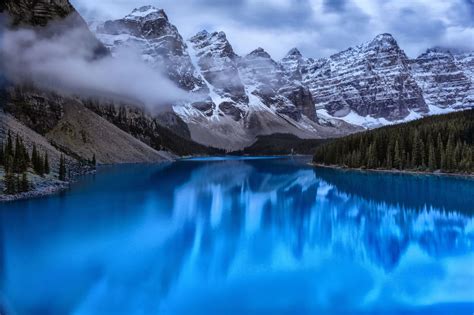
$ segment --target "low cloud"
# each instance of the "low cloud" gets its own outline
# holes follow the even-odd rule
[[[48,34],[47,30],[22,29],[13,31],[4,31],[0,43],[0,52],[6,77],[16,83],[31,83],[38,87],[63,94],[76,95],[87,97],[103,97],[131,101],[141,103],[151,109],[156,109],[188,99],[190,94],[180,89],[164,75],[144,62],[138,53],[130,48],[120,50],[115,53],[113,57],[107,54],[97,55],[97,48],[99,44],[86,28],[82,26],[68,29],[58,34]]]

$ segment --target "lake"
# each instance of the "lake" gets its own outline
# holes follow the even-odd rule
[[[185,160],[161,165],[131,165],[102,167],[96,175],[84,177],[66,192],[55,196],[0,205],[0,315],[15,315],[121,315],[181,314],[185,315],[304,314],[451,314],[470,315],[474,313],[474,180],[451,177],[373,173],[309,167],[307,158],[210,158]]]

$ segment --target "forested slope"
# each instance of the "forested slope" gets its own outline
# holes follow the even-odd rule
[[[415,171],[433,171],[440,170],[444,172],[467,173],[474,173],[474,109],[450,114],[430,117],[408,123],[383,128],[338,139],[318,148],[314,156],[314,162],[318,164],[343,166],[353,168],[384,169],[393,169]]]

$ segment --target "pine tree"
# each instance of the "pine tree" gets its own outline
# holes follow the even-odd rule
[[[429,152],[428,163],[428,167],[430,171],[433,171],[437,169],[436,155],[435,148],[432,142],[429,145]]]
[[[423,144],[420,138],[419,133],[418,131],[415,131],[413,142],[411,166],[414,168],[418,168],[423,164],[422,157],[424,153],[423,146]]]
[[[448,141],[446,147],[446,152],[445,156],[446,164],[446,168],[448,171],[452,171],[454,167],[454,153],[455,147],[454,142],[454,138],[452,134],[450,134],[448,138]]]
[[[38,152],[35,144],[33,144],[32,154],[31,161],[32,166],[35,172],[37,171],[38,161]]]
[[[2,140],[0,143],[0,166],[3,166],[5,162],[4,145]]]
[[[462,151],[461,151],[462,149],[460,141],[459,140],[456,144],[453,154],[453,169],[457,170],[460,168],[456,166],[461,160],[462,156],[461,155]]]
[[[59,180],[64,181],[66,180],[66,174],[67,172],[66,167],[66,163],[65,158],[62,154],[60,158],[59,173]]]
[[[8,171],[9,172],[6,172],[4,179],[5,189],[5,193],[9,195],[12,195],[16,193],[17,192],[16,187],[16,180],[14,175],[12,172]]]
[[[372,143],[369,147],[368,154],[367,167],[371,169],[376,168],[378,163],[377,159],[376,144],[377,143]]]
[[[315,151],[314,162],[333,165],[344,164],[353,167],[386,168],[433,170],[440,169],[444,171],[474,172],[474,143],[470,140],[474,139],[474,110],[445,115],[429,117],[416,122],[387,127],[350,136],[332,141],[319,147]]]
[[[28,178],[26,172],[22,173],[22,179],[21,177],[20,187],[19,191],[25,193],[23,192],[28,192],[30,189],[30,184],[28,180]]]
[[[386,155],[386,168],[391,169],[393,168],[393,156],[394,156],[392,144],[391,142],[388,146]]]
[[[14,154],[13,147],[13,143],[11,133],[11,131],[8,131],[7,142],[7,144],[5,150],[5,155],[8,155],[13,156]]]
[[[27,170],[29,162],[29,158],[27,152],[27,151],[22,138],[17,134],[15,141],[14,151],[13,164],[13,172],[17,173],[21,173]]]
[[[44,163],[43,170],[45,174],[49,174],[50,172],[49,157],[47,152],[46,151],[44,158]]]
[[[96,167],[97,163],[96,159],[96,155],[94,153],[93,156],[91,164],[95,167]]]
[[[38,151],[35,145],[33,146],[32,157],[32,165],[35,172],[37,174],[41,176],[42,176],[45,174],[45,170],[44,168],[46,163],[41,155]]]
[[[402,154],[399,142],[400,141],[396,140],[394,152],[394,165],[397,169],[401,170],[403,169]]]

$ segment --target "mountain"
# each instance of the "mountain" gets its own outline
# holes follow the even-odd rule
[[[310,89],[315,97],[318,108],[326,110],[329,115],[336,117],[346,117],[352,114],[362,117],[371,117],[377,119],[383,118],[389,121],[394,121],[403,119],[413,112],[423,115],[429,111],[423,97],[423,93],[410,73],[410,63],[408,58],[391,35],[383,34],[378,36],[372,41],[334,55],[327,59],[322,59],[308,62],[303,69],[303,81]]]
[[[185,42],[164,11],[150,6],[146,6],[135,10],[124,18],[95,25],[93,29],[100,40],[113,52],[121,48],[134,46],[141,50],[143,59],[158,69],[167,69],[167,76],[179,86],[193,95],[195,101],[173,105],[174,112],[188,125],[192,140],[207,145],[211,145],[230,150],[240,149],[254,142],[257,136],[278,133],[288,133],[303,138],[323,138],[342,136],[360,129],[344,122],[331,119],[321,121],[317,116],[313,96],[308,88],[299,82],[287,78],[281,65],[272,59],[270,55],[260,48],[245,56],[238,56],[233,49],[224,32],[200,32]],[[179,57],[180,62],[173,62]]]
[[[315,59],[305,57],[294,47],[282,60],[276,61],[261,47],[244,56],[239,56],[234,50],[225,33],[201,31],[185,41],[163,10],[147,6],[135,10],[124,18],[99,24],[94,30],[100,40],[113,52],[122,47],[138,45],[144,59],[159,69],[168,68],[168,77],[178,85],[194,95],[196,101],[183,104],[175,104],[174,111],[187,125],[193,140],[208,145],[212,144],[225,149],[239,149],[253,142],[258,136],[276,133],[292,134],[302,138],[319,138],[336,137],[358,131],[360,127],[371,128],[408,121],[430,115],[473,107],[474,94],[473,71],[474,59],[473,54],[443,52],[436,55],[433,49],[413,60],[408,57],[391,34],[382,34],[368,42],[348,49],[327,58]],[[172,58],[181,58],[182,67],[177,67]]]
[[[99,164],[158,162],[173,160],[176,156],[216,154],[221,151],[198,144],[190,139],[190,132],[183,120],[173,112],[152,113],[143,106],[132,101],[80,96],[76,94],[54,92],[48,89],[41,88],[33,81],[12,79],[2,71],[6,69],[1,64],[0,73],[0,144],[5,144],[9,133],[21,140],[30,156],[35,146],[42,156],[47,153],[50,158],[51,173],[47,176],[39,176],[33,172],[31,168],[27,168],[26,177],[31,183],[31,190],[24,196],[35,196],[65,188],[66,183],[58,180],[58,172],[61,156],[65,157],[69,179],[79,174],[92,171],[91,160],[96,160]],[[93,61],[109,57],[111,53],[90,31],[86,23],[67,0],[7,0],[0,3],[0,13],[5,13],[8,17],[7,23],[1,26],[13,31],[22,28],[26,28],[33,32],[36,37],[46,41],[63,36],[69,32],[80,32],[82,41],[80,47]],[[197,90],[200,84],[205,90],[205,85],[186,68],[186,55],[180,56],[179,37],[163,44],[163,51],[175,47],[174,54],[168,54],[169,62],[175,62],[173,69],[180,68],[179,72],[169,74],[183,78],[182,86]],[[5,182],[0,180],[0,199],[11,199],[19,196],[5,197],[2,193]],[[0,172],[0,178],[4,178],[6,166]],[[160,23],[160,17],[156,18],[152,23]],[[189,67],[193,68],[188,55]]]
[[[64,116],[67,106],[73,105],[76,110],[85,113],[89,109],[89,117],[94,113],[108,120],[112,124],[106,124],[101,128],[119,128],[142,142],[149,150],[149,156],[155,151],[163,150],[179,155],[205,154],[211,152],[218,152],[194,142],[190,139],[190,132],[186,125],[177,115],[170,113],[151,113],[143,105],[127,100],[120,102],[116,100],[100,98],[68,97],[54,93],[43,91],[30,83],[18,87],[12,82],[7,82],[3,89],[3,97],[2,107],[5,112],[11,115],[24,124],[42,135],[46,134],[57,127],[59,122]],[[34,27],[35,32],[46,38],[72,30],[84,33],[84,47],[93,47],[95,59],[112,53],[95,36],[89,29],[87,25],[70,3],[63,0],[17,1],[9,0],[2,4],[2,8],[12,19],[11,27],[15,28],[21,26]],[[186,61],[192,66],[189,60],[180,49],[178,34],[175,40],[169,39],[161,41],[161,50],[169,52],[166,56],[169,63],[174,62],[172,69],[179,68],[180,72],[170,72],[170,76],[181,77],[182,86],[187,86],[193,89],[203,83],[187,72]],[[96,152],[100,162],[108,163],[121,162],[144,162],[149,160],[117,158],[124,148],[115,147],[116,153],[102,160],[100,152]],[[156,16],[150,22],[152,27],[145,23],[144,27],[154,28],[154,24],[159,24],[167,17],[158,11]],[[134,25],[134,16],[130,15],[127,20],[127,25]],[[106,26],[110,29],[123,27],[115,24]],[[126,135],[112,131],[108,135]],[[100,127],[93,124],[87,128]],[[134,11],[134,15],[140,15],[139,11]],[[78,135],[83,131],[74,130]],[[101,130],[101,134],[106,134],[105,130]],[[89,42],[97,44],[91,46]],[[139,31],[145,32],[146,28]],[[84,159],[89,157],[79,156]]]
[[[370,128],[407,121],[433,114],[474,107],[473,54],[463,53],[453,54],[446,50],[438,49],[431,49],[415,59],[408,58],[391,34],[381,34],[371,41],[348,49],[330,57],[316,60],[304,58],[297,49],[293,49],[280,62],[288,77],[301,82],[311,90],[320,116],[338,118],[350,123]]]
[[[436,107],[443,109],[460,109],[474,107],[474,78],[469,70],[471,60],[461,55],[456,58],[456,55],[447,50],[438,48],[428,50],[417,58],[412,61],[412,72],[416,81],[421,88],[426,102],[429,106]]]
[[[10,18],[12,19],[11,23],[16,26],[20,25],[37,26],[46,26],[51,21],[63,19],[67,17],[72,17],[75,19],[82,19],[68,0],[54,0],[50,1],[44,0],[37,1],[17,0],[5,0],[0,3],[0,12],[7,12]]]
[[[119,20],[109,21],[99,25],[96,31],[100,39],[104,44],[113,54],[117,47],[128,46],[138,47],[143,53],[143,58],[148,61],[154,67],[161,70],[180,87],[188,91],[196,91],[207,88],[200,76],[196,73],[189,56],[187,52],[187,46],[175,26],[169,23],[166,13],[162,10],[155,9],[151,6],[145,6],[141,8],[136,9],[124,18]]]

